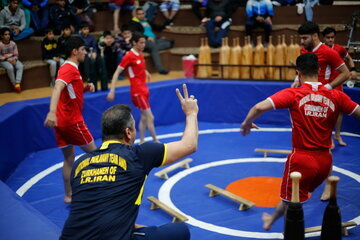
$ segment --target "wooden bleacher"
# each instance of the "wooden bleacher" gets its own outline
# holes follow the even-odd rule
[[[175,26],[170,30],[166,30],[158,34],[159,37],[165,37],[175,41],[175,45],[173,49],[167,50],[160,53],[165,68],[171,70],[182,70],[182,56],[189,54],[197,54],[201,38],[206,36],[204,28],[199,26],[199,22],[194,15],[189,7],[184,5],[192,1],[181,1],[183,5],[175,20]],[[41,57],[40,44],[42,37],[33,37],[17,42],[20,54],[19,59],[23,62],[25,66],[23,82],[23,89],[35,88],[48,86],[50,81],[49,77],[48,68],[45,63],[41,65]],[[315,6],[314,11],[314,21],[319,23],[321,28],[331,25],[338,30],[337,39],[338,43],[343,45],[347,44],[348,32],[346,25],[351,23],[351,16],[354,9],[354,3],[360,5],[360,1],[336,1],[342,5],[320,6]],[[293,35],[297,34],[297,29],[299,25],[305,21],[304,15],[296,15],[296,6],[283,6],[274,8],[275,14],[273,21],[273,34],[275,37],[280,34]],[[244,24],[246,20],[245,7],[239,7],[233,16],[233,23],[228,34],[229,38],[240,37],[242,46],[245,33]],[[93,34],[98,37],[105,30],[111,30],[113,27],[112,12],[109,10],[101,10],[101,8],[93,16],[96,28]],[[0,93],[4,92],[13,91],[8,79],[7,75],[4,71],[0,70]],[[131,12],[123,12],[120,17],[121,23],[127,23],[131,18]],[[146,55],[147,65],[150,72],[154,72],[155,68],[148,54]],[[95,4],[102,4],[106,5],[107,1],[103,0],[90,0]],[[218,49],[212,50],[213,59],[218,59]],[[160,12],[155,20],[161,22],[165,19]],[[257,30],[254,35],[263,34],[263,31]],[[140,0],[141,4],[145,0]]]

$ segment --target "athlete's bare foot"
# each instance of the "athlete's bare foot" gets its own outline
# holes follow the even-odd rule
[[[161,143],[158,139],[154,139],[154,142],[159,143]]]
[[[64,202],[68,204],[70,204],[72,200],[71,197],[65,196],[64,198]]]
[[[267,213],[263,213],[262,217],[263,225],[264,230],[268,230],[266,231],[270,230],[272,222],[272,215],[271,215]]]
[[[328,201],[330,197],[330,184],[326,183],[325,187],[320,199],[322,201]]]
[[[340,146],[347,146],[347,144],[343,141],[341,136],[334,136],[334,139],[337,140]]]

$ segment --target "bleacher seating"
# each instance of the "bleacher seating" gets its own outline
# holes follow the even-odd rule
[[[190,0],[181,1],[183,5],[175,20],[175,26],[170,30],[165,30],[157,35],[160,37],[165,37],[176,41],[173,49],[160,52],[166,69],[173,70],[182,70],[181,56],[188,54],[197,54],[197,49],[200,44],[200,39],[205,36],[205,29],[199,26],[199,22],[192,12],[188,4]],[[17,42],[20,54],[20,59],[25,65],[23,85],[23,89],[34,88],[48,86],[50,81],[48,70],[46,64],[40,64],[41,58],[40,44],[42,37],[31,37],[28,39]],[[348,33],[347,25],[351,24],[351,16],[354,10],[354,3],[360,5],[358,1],[337,1],[336,5],[324,6],[326,5],[315,6],[314,13],[314,21],[320,24],[320,27],[323,28],[330,25],[336,28],[338,32],[337,37],[337,43],[344,45],[347,43]],[[296,6],[282,6],[274,8],[275,16],[273,19],[273,37],[281,34],[292,35],[296,35],[298,26],[305,21],[304,15],[296,15]],[[93,18],[96,26],[94,34],[97,37],[105,30],[113,29],[112,12],[105,7],[95,12]],[[230,38],[239,37],[242,46],[245,33],[245,29],[244,24],[246,20],[245,7],[239,7],[233,16],[233,23],[228,34]],[[12,91],[12,87],[7,78],[6,72],[2,69],[0,72],[0,93],[5,92]],[[131,19],[131,12],[123,12],[120,17],[121,23],[125,24]],[[156,71],[149,56],[146,54],[147,65],[150,71]],[[93,3],[106,5],[107,1],[103,0],[92,0]],[[156,21],[162,22],[165,20],[160,12],[156,17]],[[215,61],[217,59],[218,51],[213,51]],[[263,34],[260,29],[253,34]],[[141,0],[140,3],[145,2]]]

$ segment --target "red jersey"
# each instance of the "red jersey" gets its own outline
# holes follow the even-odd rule
[[[84,121],[82,114],[83,100],[84,85],[77,65],[73,62],[69,61],[65,61],[65,63],[59,68],[58,75],[56,81],[62,81],[66,86],[62,91],[59,100],[56,111],[57,121],[58,127],[63,127],[72,125],[82,121]]]
[[[133,95],[138,94],[145,95],[143,94],[148,94],[148,89],[146,83],[146,66],[144,57],[142,52],[137,52],[133,49],[132,49],[126,53],[121,62],[119,65],[122,69],[126,69],[127,68],[128,75],[130,80],[130,93]]]
[[[340,112],[351,115],[359,105],[351,100],[347,95],[340,91],[334,89],[330,90],[325,87],[319,82],[313,83],[307,82],[298,88],[289,88],[278,92],[268,98],[271,102],[274,109],[289,108],[292,122],[292,142],[293,148],[310,149],[314,150],[319,149],[329,149],[331,146],[331,138],[332,130],[336,122]]]
[[[343,60],[341,58],[338,53],[326,45],[322,43],[321,43],[317,46],[311,51],[306,50],[303,46],[301,49],[301,54],[308,53],[314,53],[318,58],[319,71],[318,80],[325,85],[335,79],[338,74],[334,74],[334,71],[338,72],[337,71],[341,66],[345,64]]]
[[[348,53],[346,49],[340,45],[337,44],[333,44],[331,48],[335,50],[340,56],[344,61],[346,57],[347,57]]]
[[[331,48],[335,50],[344,61],[345,59],[348,54],[348,53],[345,48],[340,45],[336,44],[333,44],[333,46]],[[331,77],[332,75],[334,80],[339,74],[340,73],[336,70],[333,70],[331,74]],[[342,85],[340,85],[335,88],[341,91],[343,90]]]

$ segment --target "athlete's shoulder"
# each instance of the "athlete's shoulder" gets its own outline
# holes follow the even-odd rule
[[[340,50],[344,50],[346,49],[342,46],[338,44],[334,44],[334,49]]]
[[[76,64],[68,61],[65,61],[64,64],[61,65],[59,69],[60,72],[60,70],[67,71],[78,71],[78,68]]]
[[[335,50],[329,46],[325,44],[321,44],[320,48],[319,49],[319,50],[324,52],[327,53],[337,53],[336,50]]]

